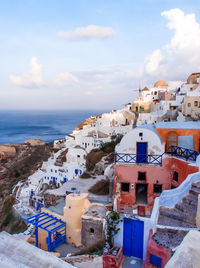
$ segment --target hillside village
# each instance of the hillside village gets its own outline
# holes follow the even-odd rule
[[[92,116],[76,127],[73,132],[61,140],[54,141],[53,148],[41,166],[24,181],[20,180],[13,188],[12,192],[16,200],[12,210],[29,226],[26,231],[17,235],[10,235],[4,231],[0,233],[0,245],[5,248],[0,256],[0,266],[16,263],[15,267],[26,267],[49,267],[45,262],[51,262],[56,267],[147,267],[189,267],[190,262],[199,264],[199,249],[200,209],[200,156],[200,73],[193,73],[183,82],[168,82],[161,80],[157,81],[152,88],[138,88],[138,97],[121,109],[100,115]],[[14,152],[0,145],[0,159],[8,158],[12,159]],[[44,146],[40,142],[30,141],[29,146]],[[38,258],[38,262],[32,262],[33,252]],[[26,257],[19,253],[21,247]],[[19,249],[13,249],[17,243]]]

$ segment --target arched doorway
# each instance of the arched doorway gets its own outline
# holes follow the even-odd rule
[[[177,146],[178,144],[178,136],[176,132],[174,131],[172,131],[168,133],[167,136],[166,146],[166,150],[168,150],[169,147],[173,145],[173,146]]]

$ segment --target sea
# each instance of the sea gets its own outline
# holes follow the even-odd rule
[[[101,110],[73,110],[51,111],[18,111],[10,111],[0,110],[0,144],[20,144],[29,139],[41,139],[46,142],[50,142],[54,140],[60,139],[71,133],[77,125],[81,123],[87,118],[91,116],[100,115],[103,113],[109,111]]]

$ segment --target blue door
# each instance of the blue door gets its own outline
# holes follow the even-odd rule
[[[142,259],[143,257],[143,246],[144,226],[144,222],[142,221],[124,218],[124,224],[123,243],[123,247],[124,255],[127,256],[134,256],[134,257]]]
[[[146,163],[147,161],[147,143],[142,142],[138,142],[137,145],[137,163]]]

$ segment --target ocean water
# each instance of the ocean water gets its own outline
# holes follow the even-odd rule
[[[58,139],[63,138],[68,134],[72,133],[73,129],[87,118],[92,115],[98,115],[108,111],[90,110],[86,111],[76,110],[54,111],[0,111],[0,144],[11,143],[9,144],[22,143],[28,139],[41,139],[48,142]]]

